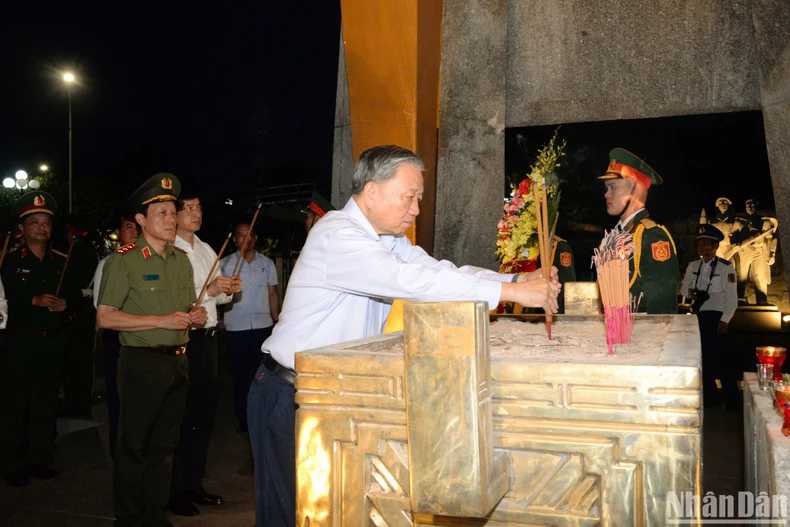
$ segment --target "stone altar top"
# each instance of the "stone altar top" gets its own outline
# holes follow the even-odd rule
[[[643,365],[700,367],[700,346],[696,318],[691,316],[649,315],[636,315],[632,344],[614,345],[614,355],[608,355],[607,350],[605,321],[602,316],[580,316],[560,315],[553,318],[553,340],[546,339],[545,318],[541,316],[494,316],[489,327],[490,358],[492,362],[500,360],[551,363],[577,363],[619,365]],[[350,342],[329,347],[336,350],[341,349],[353,351],[403,354],[402,332],[375,338]]]

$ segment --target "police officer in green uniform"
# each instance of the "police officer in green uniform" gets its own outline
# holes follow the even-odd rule
[[[604,175],[597,178],[604,180],[606,188],[605,196],[607,213],[620,218],[617,226],[634,234],[635,252],[630,264],[630,292],[635,299],[639,299],[639,311],[651,314],[677,314],[677,294],[679,282],[679,268],[676,248],[673,240],[667,229],[651,220],[645,207],[649,187],[663,183],[661,177],[646,163],[631,153],[621,148],[615,148],[609,153],[610,163]]]
[[[191,308],[196,299],[192,267],[186,254],[172,246],[176,235],[176,202],[181,183],[171,174],[159,173],[149,179],[134,192],[127,202],[143,232],[136,243],[120,247],[107,261],[104,268],[97,309],[97,326],[118,331],[121,345],[118,369],[118,388],[121,406],[115,463],[114,484],[116,526],[160,527],[170,525],[165,515],[172,458],[179,436],[187,395],[187,359],[185,352],[189,328],[203,326],[207,317],[205,307]]]
[[[50,467],[54,448],[53,437],[66,341],[65,317],[68,310],[73,310],[80,294],[73,281],[65,277],[58,291],[66,261],[66,255],[55,251],[49,246],[57,204],[49,193],[36,191],[26,194],[19,199],[14,207],[14,214],[18,219],[24,242],[18,249],[6,255],[2,269],[2,278],[9,306],[6,347],[0,368],[0,387],[2,391],[4,414],[3,425],[0,429],[3,464],[8,483],[13,487],[29,484],[29,476],[46,480],[61,474]]]

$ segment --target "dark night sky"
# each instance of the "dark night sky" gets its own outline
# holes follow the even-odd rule
[[[340,9],[338,0],[310,0],[299,2],[239,0],[224,6],[203,7],[137,3],[51,2],[44,4],[4,2],[0,8],[0,180],[20,168],[32,171],[39,162],[47,162],[63,180],[68,174],[67,96],[61,77],[63,69],[72,68],[82,82],[73,89],[74,143],[74,180],[110,185],[126,194],[154,171],[169,170],[217,202],[233,194],[253,175],[261,186],[314,181],[321,190],[330,186]],[[731,196],[740,212],[747,194],[760,198],[762,210],[774,207],[760,112],[742,113],[563,125],[560,135],[568,141],[563,206],[578,219],[606,224],[600,187],[594,178],[605,169],[608,149],[619,145],[644,158],[666,181],[651,192],[649,207],[658,222],[698,213],[703,206],[711,213],[717,196]],[[554,126],[507,130],[506,165],[508,173],[525,171],[536,149],[551,136]],[[518,149],[516,135],[525,136],[527,157]]]
[[[97,177],[123,191],[132,189],[155,170],[168,170],[204,190],[213,180],[222,190],[210,193],[217,198],[233,193],[250,175],[266,173],[265,185],[311,181],[328,188],[331,175],[332,135],[340,20],[338,0],[310,0],[299,2],[242,0],[206,8],[197,3],[161,4],[78,2],[5,2],[0,9],[0,176],[5,177],[21,167],[30,171],[40,162],[48,162],[62,178],[67,176],[68,144],[68,116],[66,91],[60,78],[63,69],[72,68],[82,83],[73,89],[74,179]]]

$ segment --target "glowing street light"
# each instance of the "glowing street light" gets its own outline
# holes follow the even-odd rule
[[[44,164],[41,164],[39,168],[41,172],[45,172],[49,170],[49,169],[48,165]]]
[[[3,180],[3,186],[8,189],[14,188],[16,186],[16,182],[13,178],[9,177],[8,177]]]
[[[68,93],[69,124],[69,177],[68,181],[69,193],[69,201],[68,212],[72,213],[72,122],[71,99],[71,86],[76,80],[75,76],[70,72],[64,72],[63,79],[66,84]]]

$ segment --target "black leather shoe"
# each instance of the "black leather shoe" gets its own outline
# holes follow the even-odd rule
[[[17,471],[6,475],[6,480],[9,486],[14,487],[21,487],[29,485],[31,483],[25,470],[21,471]]]
[[[220,505],[224,502],[221,496],[208,493],[201,487],[196,490],[185,492],[186,499],[196,504],[215,505]]]
[[[181,496],[182,497],[171,497],[169,501],[168,507],[173,514],[180,516],[194,516],[200,513],[199,509],[185,497]]]
[[[43,479],[46,480],[55,478],[61,476],[61,472],[45,466],[27,466],[26,471],[29,476],[39,479]]]

